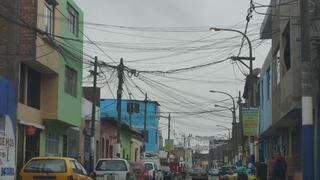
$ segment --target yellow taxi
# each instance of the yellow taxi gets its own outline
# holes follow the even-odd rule
[[[19,179],[22,180],[92,180],[87,173],[83,166],[76,160],[72,158],[64,157],[35,157],[28,161],[22,169],[19,175]]]

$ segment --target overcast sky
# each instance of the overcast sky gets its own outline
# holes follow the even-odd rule
[[[208,27],[213,26],[236,29],[244,31],[246,22],[247,11],[250,6],[250,0],[109,0],[75,0],[83,11],[85,20],[85,34],[96,43],[105,52],[103,53],[92,45],[86,44],[85,52],[91,55],[98,55],[99,59],[108,63],[114,64],[122,57],[126,66],[139,70],[157,70],[164,71],[201,65],[225,59],[230,56],[238,54],[242,38],[239,34],[230,32],[209,32]],[[161,115],[168,116],[167,112],[172,112],[172,127],[177,138],[180,134],[204,135],[208,136],[226,134],[226,131],[215,126],[220,124],[231,128],[231,112],[215,108],[214,104],[218,103],[225,106],[231,107],[231,101],[226,95],[209,93],[211,89],[229,92],[232,96],[237,97],[239,91],[243,92],[245,74],[249,71],[243,66],[227,60],[221,63],[200,68],[172,74],[141,74],[137,77],[127,77],[126,84],[124,88],[124,98],[128,98],[128,92],[132,93],[132,98],[142,100],[143,96],[142,92],[147,92],[150,100],[158,101],[161,105]],[[254,13],[248,27],[248,35],[252,42],[254,49],[253,54],[257,59],[254,63],[254,67],[261,67],[270,47],[270,42],[259,40],[260,27],[264,17]],[[111,69],[102,69],[107,77],[108,84],[101,82],[103,87],[102,96],[106,98],[111,98],[116,95],[117,76]],[[160,126],[164,137],[167,138],[167,119],[161,117]],[[248,47],[245,43],[240,56],[248,56]],[[255,3],[269,4],[270,0],[260,0]],[[207,113],[207,111],[217,110],[220,112]],[[266,9],[256,9],[263,13]]]

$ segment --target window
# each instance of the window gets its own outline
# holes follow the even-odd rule
[[[38,72],[21,63],[20,68],[20,73],[19,92],[19,102],[20,102],[27,105],[37,109],[40,109],[41,86],[41,73]]]
[[[132,113],[139,113],[140,112],[140,108],[139,103],[133,102],[128,102],[127,105],[127,111],[129,114]]]
[[[269,100],[271,96],[271,72],[270,68],[268,68],[267,73],[267,100]]]
[[[67,5],[68,17],[68,28],[71,33],[77,36],[78,36],[78,12],[69,4]]]
[[[53,130],[47,129],[46,134],[46,154],[49,155],[59,155],[59,135]]]
[[[127,171],[128,169],[126,165],[125,161],[121,160],[101,160],[99,161],[98,162],[96,168],[97,171]]]
[[[290,21],[289,23],[284,31],[282,36],[283,40],[284,54],[284,63],[286,67],[287,70],[289,70],[291,66],[291,48],[290,31]]]
[[[33,172],[38,173],[36,172],[47,173],[63,173],[67,171],[67,169],[65,161],[61,159],[34,159],[36,160],[31,160],[26,166],[24,170],[24,172]]]
[[[276,73],[277,71],[276,76],[277,80],[276,78],[277,85],[279,85],[281,77],[281,73],[280,62],[280,55],[279,48],[276,53],[276,55],[275,59],[276,57],[275,61],[276,65],[275,63],[276,69]]]
[[[71,68],[67,66],[65,66],[65,92],[75,97],[76,97],[77,87],[77,72]]]
[[[54,34],[53,33],[54,19],[54,8],[53,4],[46,0],[45,3],[45,21],[44,28],[45,32],[46,32],[50,35]]]
[[[30,68],[28,68],[28,73],[27,88],[28,86],[27,95],[27,105],[37,109],[40,109],[40,94],[41,84],[41,74],[38,72]]]
[[[155,144],[158,144],[158,132],[156,130],[155,140]]]

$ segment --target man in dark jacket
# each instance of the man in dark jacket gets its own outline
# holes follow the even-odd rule
[[[281,155],[280,153],[278,157],[275,162],[272,174],[272,180],[285,180],[286,176],[287,165],[286,161]]]
[[[264,158],[260,158],[259,163],[257,170],[257,176],[258,180],[267,180],[267,165],[264,161]]]

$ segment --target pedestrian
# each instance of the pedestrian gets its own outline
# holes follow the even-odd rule
[[[277,154],[277,157],[275,162],[274,165],[272,173],[272,180],[284,180],[286,179],[286,175],[287,165],[286,161],[283,156],[282,158],[281,153]]]
[[[258,180],[267,180],[267,164],[265,162],[263,157],[261,158],[260,158],[257,170],[257,176]]]

